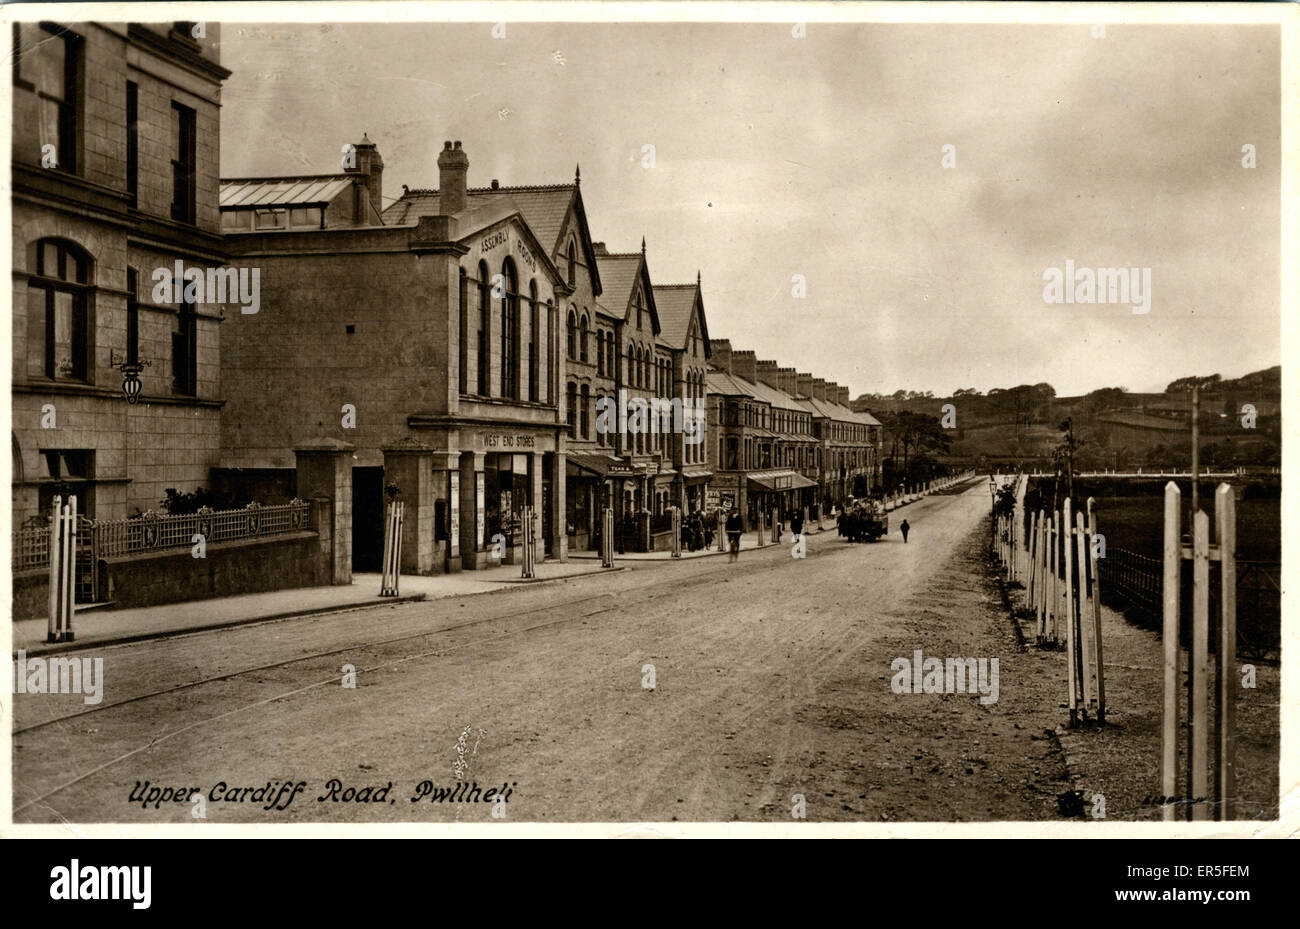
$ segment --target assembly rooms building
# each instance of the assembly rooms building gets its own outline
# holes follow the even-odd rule
[[[519,205],[506,195],[476,196],[467,188],[468,159],[459,142],[446,142],[438,156],[439,190],[432,210],[381,216],[383,163],[374,144],[365,138],[355,147],[356,161],[338,175],[223,180],[223,224],[233,265],[261,269],[261,311],[229,320],[221,351],[228,403],[224,412],[221,479],[250,490],[283,485],[301,453],[337,452],[350,471],[353,568],[375,571],[381,555],[383,501],[395,493],[406,504],[403,571],[429,573],[484,567],[497,532],[516,542],[522,537],[521,509],[532,505],[539,556],[566,557],[564,475],[557,312],[572,288],[549,257],[555,240],[541,241]]]

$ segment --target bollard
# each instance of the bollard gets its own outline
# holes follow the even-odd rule
[[[525,528],[523,539],[523,553],[521,575],[522,579],[535,579],[535,562],[536,540],[534,536],[535,526],[535,514],[531,506],[525,506],[522,511],[522,523]]]
[[[761,548],[765,544],[764,539],[764,520],[762,511],[761,509],[756,512],[757,547]]]
[[[602,568],[610,568],[614,566],[614,512],[612,507],[606,507],[603,512],[602,527]]]
[[[682,527],[681,512],[680,508],[673,505],[670,509],[671,515],[672,549],[671,558],[681,558],[681,535]]]
[[[382,575],[380,597],[395,597],[399,595],[402,534],[404,503],[394,500],[389,505],[385,515],[385,527]]]

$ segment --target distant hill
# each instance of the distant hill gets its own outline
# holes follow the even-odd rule
[[[890,396],[865,394],[853,401],[853,409],[870,412],[888,424],[892,414],[907,411],[956,422],[950,452],[945,458],[950,464],[1009,463],[1050,466],[1053,448],[1062,440],[1061,423],[1072,420],[1077,443],[1076,463],[1079,468],[1103,468],[1144,465],[1186,465],[1190,457],[1190,384],[1201,383],[1200,420],[1203,459],[1207,465],[1280,465],[1281,366],[1276,366],[1234,378],[1189,376],[1170,383],[1164,393],[1131,393],[1119,387],[1098,389],[1082,396],[1058,397],[1050,384],[1023,385],[981,393],[971,389],[944,398],[899,391]],[[1254,407],[1254,429],[1243,426],[1243,407]]]

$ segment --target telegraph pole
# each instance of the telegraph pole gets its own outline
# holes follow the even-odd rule
[[[1192,455],[1192,513],[1194,517],[1199,510],[1199,385],[1193,385],[1191,397]]]

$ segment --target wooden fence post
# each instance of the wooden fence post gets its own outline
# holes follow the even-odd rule
[[[1161,792],[1166,801],[1162,805],[1162,820],[1175,821],[1177,805],[1167,799],[1175,797],[1177,790],[1177,743],[1179,708],[1180,662],[1179,647],[1181,596],[1181,491],[1175,482],[1169,481],[1165,489],[1162,595],[1163,700],[1161,749]]]
[[[1233,487],[1222,482],[1216,490],[1215,508],[1221,564],[1221,611],[1217,663],[1217,700],[1218,720],[1215,751],[1216,777],[1216,819],[1225,820],[1235,819],[1235,709],[1237,686],[1236,637],[1236,577],[1235,562],[1236,532],[1235,499]]]
[[[1101,615],[1101,603],[1099,557],[1096,544],[1096,528],[1094,512],[1095,498],[1089,497],[1087,502],[1088,524],[1089,558],[1092,576],[1092,620],[1094,636],[1097,690],[1097,717],[1098,725],[1105,726],[1105,709],[1104,656]]]
[[[1089,623],[1085,621],[1088,590],[1088,571],[1087,544],[1083,511],[1075,511],[1075,536],[1076,540],[1078,585],[1077,598],[1078,607],[1077,636],[1080,648],[1080,661],[1081,704],[1086,718],[1088,708],[1092,705],[1092,673],[1094,652],[1088,629]]]
[[[1192,637],[1189,703],[1189,736],[1188,797],[1192,821],[1209,819],[1208,750],[1209,720],[1208,691],[1209,561],[1209,519],[1204,512],[1199,510],[1193,514],[1193,584]]]
[[[1063,542],[1063,574],[1065,598],[1065,617],[1067,642],[1068,684],[1069,688],[1067,704],[1071,728],[1078,725],[1078,696],[1077,665],[1078,643],[1076,639],[1076,625],[1074,618],[1073,559],[1071,541],[1072,510],[1070,497],[1066,497],[1063,503],[1061,530]]]

